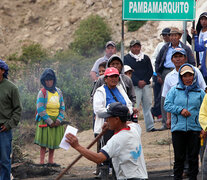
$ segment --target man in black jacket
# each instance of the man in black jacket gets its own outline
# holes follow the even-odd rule
[[[140,41],[136,40],[132,40],[130,43],[130,51],[124,58],[124,64],[129,66],[134,70],[132,74],[132,80],[134,87],[135,90],[137,107],[139,107],[140,103],[142,102],[143,113],[145,122],[146,130],[148,132],[157,130],[154,127],[154,121],[151,113],[152,99],[152,91],[150,85],[150,79],[153,75],[153,71],[150,58],[146,55],[141,52],[141,45]]]

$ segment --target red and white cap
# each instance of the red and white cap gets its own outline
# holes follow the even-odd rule
[[[111,68],[108,68],[105,70],[104,77],[109,76],[115,75],[119,75],[119,71],[115,68],[113,67],[109,67]]]

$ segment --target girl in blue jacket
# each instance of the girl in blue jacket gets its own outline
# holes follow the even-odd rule
[[[174,151],[174,180],[182,179],[182,175],[184,167],[184,163],[186,155],[186,148],[188,149],[189,171],[189,178],[193,180],[197,180],[198,168],[198,158],[200,146],[200,137],[201,127],[198,120],[199,110],[203,100],[205,93],[198,85],[197,74],[194,68],[189,64],[185,64],[180,67],[179,72],[179,80],[177,86],[173,87],[168,93],[165,100],[164,108],[166,111],[171,113],[171,125],[172,139]]]

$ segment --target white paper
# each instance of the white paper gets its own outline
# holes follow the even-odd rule
[[[70,144],[64,140],[66,140],[66,134],[70,133],[74,135],[75,136],[76,136],[78,129],[75,128],[69,125],[68,125],[65,132],[63,137],[59,146],[60,147],[66,150],[68,150],[70,146]]]

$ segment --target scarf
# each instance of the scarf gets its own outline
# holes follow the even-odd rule
[[[3,75],[3,77],[7,79],[9,68],[7,64],[5,63],[6,62],[0,59],[0,68],[5,70],[5,71]]]
[[[137,55],[133,54],[130,50],[129,52],[130,56],[136,59],[136,61],[142,61],[140,60],[144,59],[144,52],[143,54],[140,50],[140,53]]]
[[[43,85],[45,89],[53,93],[56,91],[57,91],[56,88],[56,78],[55,73],[52,69],[48,68],[46,68],[42,74],[40,80],[41,84]],[[46,80],[53,80],[53,86],[51,87],[47,87],[45,81]]]

